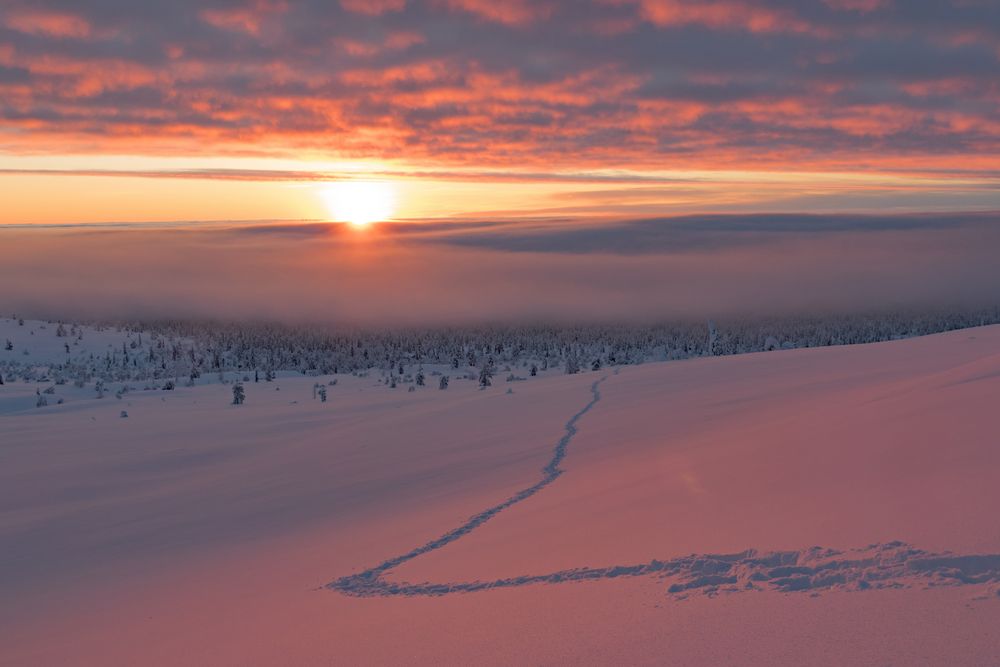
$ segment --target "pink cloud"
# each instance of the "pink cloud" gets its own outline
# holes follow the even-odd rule
[[[545,2],[526,0],[507,0],[503,2],[498,2],[494,0],[443,0],[444,4],[451,9],[468,12],[486,20],[507,25],[521,25],[529,23],[534,20],[551,15],[553,7]]]
[[[241,32],[256,36],[260,34],[262,24],[268,15],[279,14],[287,10],[287,4],[282,0],[257,0],[246,7],[237,7],[221,9],[205,9],[198,13],[201,19],[212,26],[220,29]]]
[[[7,27],[16,31],[29,34],[40,34],[55,37],[85,38],[91,35],[93,26],[83,17],[70,13],[45,10],[19,9],[8,14],[5,23]]]
[[[802,19],[787,9],[750,4],[740,0],[604,0],[607,4],[618,5],[637,4],[642,18],[659,26],[701,25],[715,29],[739,29],[757,33],[784,32],[793,32],[825,34],[825,30]]]
[[[892,0],[823,0],[825,4],[837,10],[856,11],[867,13],[888,7],[892,4]]]
[[[389,34],[384,41],[387,48],[395,50],[404,50],[413,46],[424,43],[428,40],[423,35],[415,31],[396,31]]]
[[[402,11],[406,5],[406,0],[340,0],[341,6],[348,11],[371,16],[376,16],[384,14],[388,12],[395,12]]]

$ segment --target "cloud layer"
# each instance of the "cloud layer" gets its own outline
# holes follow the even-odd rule
[[[822,168],[996,168],[1000,140],[1000,5],[991,0],[908,2],[901,0],[589,0],[363,0],[147,0],[7,0],[0,11],[0,150],[13,153],[68,152],[317,154],[405,160],[418,163],[536,168],[589,166],[755,168],[792,164]]]
[[[174,228],[128,227],[0,228],[0,245],[19,249],[0,263],[0,309],[48,317],[180,317],[266,319],[371,324],[432,324],[510,320],[622,321],[857,311],[919,307],[995,306],[1000,303],[1000,267],[995,258],[1000,243],[1000,220],[995,213],[947,216],[705,216],[603,223],[563,221],[391,223],[358,233],[342,225],[296,224]]]

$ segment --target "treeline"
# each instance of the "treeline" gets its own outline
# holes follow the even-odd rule
[[[87,350],[83,340],[87,330],[79,323],[52,323],[67,339],[65,360],[43,363],[0,352],[0,366],[6,379],[84,383],[138,381],[171,388],[180,383],[193,383],[207,374],[235,373],[261,380],[273,379],[278,372],[322,375],[379,370],[389,374],[411,375],[424,365],[445,365],[464,373],[482,367],[574,372],[647,362],[775,350],[878,342],[1000,322],[1000,307],[952,312],[888,312],[851,315],[729,320],[651,324],[558,326],[505,324],[486,326],[368,330],[310,326],[173,321],[97,323],[88,326],[100,329],[114,328],[124,335],[120,349],[74,353],[76,349]]]

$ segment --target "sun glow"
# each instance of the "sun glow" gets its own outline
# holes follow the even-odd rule
[[[356,227],[364,227],[372,223],[389,219],[395,211],[396,193],[393,184],[381,181],[342,181],[331,184],[323,189],[322,194],[330,214],[337,220],[347,222]]]

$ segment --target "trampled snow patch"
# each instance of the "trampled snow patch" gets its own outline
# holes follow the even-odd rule
[[[761,552],[752,549],[733,554],[698,554],[667,560],[653,560],[647,563],[596,568],[578,568],[540,575],[527,575],[488,581],[440,583],[395,583],[382,580],[369,571],[352,577],[345,577],[330,585],[333,589],[352,596],[436,596],[542,584],[555,584],[647,576],[661,578],[668,583],[667,592],[677,599],[683,599],[694,593],[709,595],[769,590],[785,593],[807,592],[814,594],[827,591],[860,591],[875,589],[947,586],[970,586],[982,595],[1000,595],[1000,554],[967,555],[928,552],[899,541],[894,541],[846,551],[814,547],[801,550]]]
[[[751,550],[738,554],[693,556],[665,563],[661,571],[673,582],[667,591],[678,596],[694,591],[711,594],[770,589],[785,592],[815,592],[833,590],[861,590],[921,586],[975,586],[992,590],[1000,581],[1000,554],[970,555],[928,552],[898,541],[844,551],[815,547],[796,551],[758,552]]]

